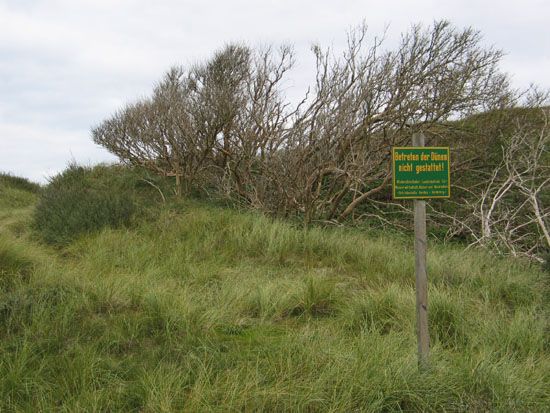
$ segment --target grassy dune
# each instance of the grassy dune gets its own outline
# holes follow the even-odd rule
[[[429,300],[432,346],[430,370],[418,373],[416,357],[413,257],[410,240],[393,236],[374,236],[348,229],[302,229],[258,215],[191,202],[170,202],[130,229],[108,229],[82,237],[59,249],[40,244],[31,228],[36,192],[0,182],[0,411],[142,411],[146,412],[191,411],[503,411],[550,412],[550,340],[548,334],[548,275],[528,263],[495,258],[480,251],[463,252],[460,248],[431,244],[429,256]]]

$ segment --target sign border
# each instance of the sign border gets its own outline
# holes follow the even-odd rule
[[[394,200],[403,199],[447,199],[451,197],[451,187],[450,172],[451,166],[450,147],[422,146],[396,146],[392,148],[392,196]],[[395,169],[395,150],[402,150],[404,149],[416,149],[425,150],[436,149],[440,150],[442,149],[447,151],[448,161],[448,184],[447,188],[448,192],[448,196],[428,196],[396,197],[395,190],[396,192],[396,186],[395,182],[396,178]]]

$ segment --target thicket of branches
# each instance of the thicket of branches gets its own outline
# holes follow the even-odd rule
[[[366,26],[360,26],[348,34],[346,50],[339,56],[318,46],[312,47],[316,62],[315,80],[300,103],[293,104],[286,99],[284,92],[289,73],[295,63],[292,47],[255,49],[239,44],[228,45],[207,61],[187,68],[177,67],[171,68],[155,88],[151,97],[127,106],[93,129],[93,139],[126,162],[145,167],[159,174],[175,177],[177,194],[184,194],[194,189],[212,191],[248,205],[281,216],[300,215],[306,224],[316,221],[342,222],[346,220],[374,199],[384,199],[390,180],[390,147],[409,143],[413,132],[421,131],[435,138],[456,127],[456,122],[448,122],[476,113],[505,108],[513,104],[515,98],[507,79],[497,68],[502,52],[482,46],[480,34],[472,29],[459,30],[443,20],[429,27],[413,26],[392,50],[385,48],[383,37],[369,38]],[[472,207],[481,220],[501,172],[502,165],[489,188],[477,196],[483,206]],[[532,189],[526,175],[518,172],[515,189],[540,193],[548,183],[535,180],[540,189]],[[448,220],[458,234],[470,224],[456,230],[456,217],[449,215]],[[542,223],[548,214],[539,206]],[[531,196],[530,206],[536,204]]]
[[[447,208],[433,210],[432,217],[447,227],[446,239],[460,237],[468,240],[469,246],[482,245],[502,253],[533,258],[540,261],[543,256],[550,262],[550,173],[550,109],[540,105],[548,102],[547,96],[538,96],[526,107],[505,111],[486,117],[481,126],[492,134],[486,135],[484,144],[467,148],[463,154],[464,165],[462,174],[458,175],[454,186],[457,196],[448,202]]]

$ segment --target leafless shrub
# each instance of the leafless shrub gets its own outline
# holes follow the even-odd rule
[[[530,99],[524,100],[524,106],[504,111],[498,114],[500,120],[506,118],[496,136],[478,143],[472,150],[477,150],[480,156],[466,159],[467,169],[462,169],[462,161],[455,165],[461,172],[454,172],[456,176],[453,199],[445,201],[445,205],[434,206],[430,213],[433,224],[447,229],[446,240],[460,238],[469,241],[469,247],[482,246],[502,254],[527,257],[538,260],[550,247],[549,226],[548,222],[550,215],[550,156],[549,147],[550,139],[548,117],[550,113],[543,95],[536,100]]]
[[[550,249],[550,227],[548,223],[550,215],[550,200],[548,196],[550,192],[550,136],[548,126],[549,109],[540,109],[540,122],[518,123],[513,133],[507,136],[502,148],[502,161],[494,169],[479,195],[470,205],[473,217],[477,219],[478,225],[471,228],[471,233],[474,238],[472,245],[479,244],[489,246],[501,252],[517,256],[522,255],[537,259],[543,248]]]
[[[284,179],[278,192],[286,195],[285,204],[303,212],[306,223],[312,220],[344,220],[360,205],[388,186],[390,175],[389,155],[391,146],[408,143],[413,129],[427,131],[448,119],[503,104],[508,96],[507,78],[496,70],[502,52],[481,47],[479,33],[469,29],[458,31],[447,22],[436,22],[430,29],[414,26],[402,39],[396,50],[383,50],[383,39],[367,40],[367,29],[364,25],[349,34],[347,49],[340,59],[316,46],[312,49],[316,57],[316,83],[303,108],[295,112],[287,138],[284,160]]]

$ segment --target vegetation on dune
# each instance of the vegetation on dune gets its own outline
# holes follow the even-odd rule
[[[87,168],[76,166],[71,166],[61,174],[53,178],[41,195],[35,214],[35,225],[39,233],[45,241],[54,244],[66,244],[77,236],[108,226],[115,227],[129,224],[134,208],[133,202],[125,192],[115,187],[108,191],[100,187],[96,187],[92,170]]]
[[[38,192],[40,191],[40,186],[24,178],[18,177],[5,173],[0,173],[0,208],[11,208],[9,207],[18,208],[27,206],[34,203]]]
[[[11,174],[0,172],[0,189],[4,191],[9,188],[16,189],[33,193],[38,193],[40,190],[40,185],[36,183],[32,182],[26,178],[15,176]]]
[[[175,177],[175,192],[185,194],[196,191],[277,216],[301,220],[305,226],[313,224],[366,224],[380,228],[405,228],[413,215],[409,203],[391,200],[391,148],[410,145],[413,132],[425,134],[427,146],[451,146],[452,201],[432,202],[429,222],[440,238],[481,246],[503,255],[520,256],[541,262],[550,245],[550,172],[548,92],[512,90],[508,77],[498,69],[503,52],[484,46],[480,33],[470,28],[460,29],[443,20],[426,27],[414,25],[390,48],[384,42],[385,36],[371,36],[365,24],[349,31],[345,49],[339,54],[316,45],[312,49],[315,59],[315,81],[300,102],[290,102],[284,94],[295,61],[291,46],[256,48],[241,44],[230,44],[214,53],[206,62],[170,68],[149,96],[127,105],[92,129],[93,140],[127,163],[142,167],[162,176]]]
[[[446,21],[437,21],[429,26],[415,25],[401,35],[399,42],[391,47],[386,46],[384,35],[372,37],[365,24],[349,32],[345,49],[339,55],[318,45],[313,46],[315,80],[299,103],[290,102],[284,94],[295,60],[291,46],[255,48],[240,44],[230,44],[214,53],[206,62],[185,67],[177,66],[169,70],[148,97],[127,105],[92,129],[93,140],[126,162],[144,167],[156,173],[176,177],[177,192],[185,192],[192,188],[213,189],[231,199],[278,216],[300,216],[306,224],[316,221],[345,221],[357,208],[388,187],[391,176],[388,160],[391,147],[410,143],[411,131],[431,132],[435,128],[440,129],[443,121],[492,108],[502,108],[514,100],[507,78],[497,67],[503,52],[483,46],[480,33],[470,28],[458,29]]]
[[[166,199],[163,191],[168,191],[165,182],[157,177],[151,177],[143,170],[114,165],[110,166],[100,165],[93,167],[70,165],[64,172],[52,178],[40,194],[34,215],[34,226],[41,238],[49,244],[64,245],[78,237],[98,230],[105,227],[115,228],[130,225],[139,206],[142,211],[149,205],[154,204],[160,199]],[[143,219],[145,215],[141,214],[138,218]]]
[[[480,34],[471,29],[458,30],[444,20],[426,28],[414,25],[393,50],[384,50],[378,37],[369,42],[365,25],[351,32],[342,58],[315,46],[316,82],[302,103],[293,108],[284,98],[284,81],[294,62],[291,48],[255,50],[243,45],[229,45],[202,64],[171,69],[148,98],[127,106],[92,130],[94,140],[134,167],[120,165],[70,166],[42,188],[22,178],[0,173],[0,411],[108,411],[139,412],[178,411],[416,411],[548,411],[550,404],[550,257],[544,262],[545,247],[550,245],[548,108],[540,107],[547,97],[535,94],[525,109],[516,107],[521,101],[497,66],[502,52],[482,47]],[[448,145],[452,147],[453,200],[428,202],[432,243],[428,255],[431,355],[429,369],[418,369],[416,352],[414,262],[408,230],[412,213],[406,203],[390,201],[390,146],[408,144],[412,131],[425,133],[428,145]],[[525,258],[504,258],[488,251]]]
[[[301,228],[261,215],[168,196],[164,203],[157,189],[146,183],[142,188],[140,172],[103,167],[84,170],[86,185],[114,192],[121,190],[116,181],[135,192],[136,214],[146,214],[128,227],[103,227],[55,249],[35,241],[32,205],[17,206],[5,198],[0,207],[0,411],[445,411],[545,411],[550,403],[550,342],[548,334],[547,276],[533,263],[495,257],[479,249],[466,253],[459,247],[432,244],[428,258],[430,283],[430,324],[433,349],[430,369],[420,373],[417,368],[414,311],[413,252],[408,240],[387,234],[369,235],[351,228]]]

